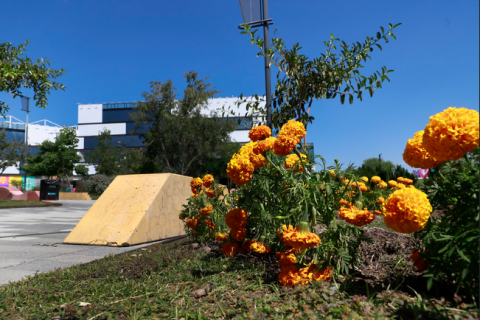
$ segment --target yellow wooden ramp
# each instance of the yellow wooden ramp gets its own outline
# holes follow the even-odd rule
[[[182,222],[178,217],[183,205],[191,194],[190,185],[191,177],[173,174],[143,174],[141,175],[133,175],[117,176],[107,189],[95,203],[66,238],[63,243],[70,244],[80,244],[118,246],[129,246],[184,235],[184,227]]]

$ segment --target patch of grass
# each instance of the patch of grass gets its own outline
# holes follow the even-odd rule
[[[23,281],[0,286],[0,319],[50,319],[57,317],[64,319],[226,319],[234,318],[305,319],[325,318],[330,319],[346,318],[351,319],[399,317],[403,314],[409,315],[425,311],[436,312],[432,306],[422,302],[417,296],[391,290],[377,292],[370,290],[353,294],[347,285],[340,286],[333,281],[312,284],[296,288],[279,287],[276,281],[273,256],[263,259],[242,255],[229,259],[222,258],[216,245],[212,245],[212,252],[208,253],[209,249],[192,243],[187,239],[173,243],[155,245],[122,255],[112,255],[94,262],[48,273],[38,274]],[[477,310],[459,310],[462,317],[478,317]],[[443,312],[453,317],[455,311],[443,308]],[[413,307],[405,309],[407,305]]]
[[[47,202],[39,201],[35,201],[15,200],[0,200],[0,209],[3,208],[9,208],[24,207],[28,207],[49,206],[62,206],[62,204],[60,203]]]

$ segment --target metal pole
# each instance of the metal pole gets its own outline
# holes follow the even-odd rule
[[[270,66],[270,61],[267,55],[265,55],[265,75],[266,95],[266,99],[267,121],[267,126],[272,129],[272,120],[271,97],[271,89]],[[267,20],[268,18],[268,0],[263,0],[263,16],[264,24],[263,22],[264,36],[264,51],[266,52],[269,47],[269,29]]]

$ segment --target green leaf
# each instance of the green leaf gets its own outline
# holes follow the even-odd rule
[[[341,94],[340,96],[340,100],[341,104],[344,104],[345,100],[345,94]]]
[[[353,94],[352,96],[350,93],[349,98],[349,103],[352,104],[353,104],[354,100]]]

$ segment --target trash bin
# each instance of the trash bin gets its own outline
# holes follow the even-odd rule
[[[59,188],[60,190],[59,180],[41,180],[40,187],[40,200],[59,200]]]

